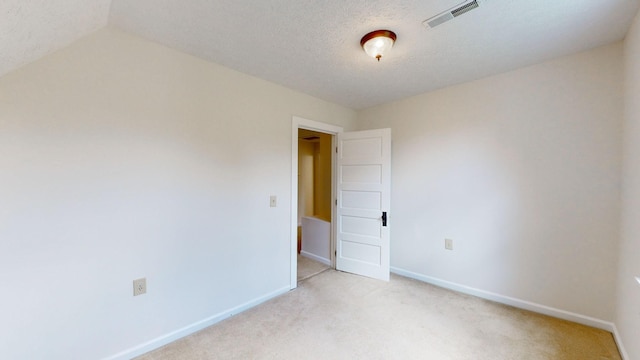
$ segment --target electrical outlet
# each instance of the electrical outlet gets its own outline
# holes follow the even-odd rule
[[[146,293],[146,287],[147,289],[146,282],[146,278],[140,278],[142,279],[137,279],[133,281],[133,296],[136,296],[141,295]]]
[[[277,196],[273,195],[271,196],[270,197],[270,207],[276,207],[277,205]]]
[[[453,250],[453,240],[451,239],[445,239],[445,249],[449,250]]]

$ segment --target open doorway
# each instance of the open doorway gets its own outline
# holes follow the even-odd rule
[[[298,197],[297,250],[298,254],[297,277],[299,282],[327,270],[331,265],[331,237],[332,201],[332,151],[333,135],[321,132],[300,128],[298,132]]]
[[[389,282],[390,264],[390,228],[388,222],[388,213],[390,208],[391,154],[391,129],[380,129],[344,132],[343,128],[300,118],[294,116],[292,120],[291,224],[291,252],[290,289],[297,288],[298,226],[298,166],[299,129],[304,129],[331,135],[331,194],[330,251],[331,267],[343,271]]]
[[[326,148],[326,142],[324,146],[320,145],[320,139],[324,136],[330,140],[329,155],[325,153],[323,161],[318,161],[316,165],[327,168],[327,159],[331,159],[328,163],[330,174],[322,182],[322,188],[317,190],[324,193],[318,203],[318,211],[321,219],[328,220],[329,240],[328,256],[325,248],[324,256],[319,256],[324,260],[319,263],[326,267],[328,258],[329,267],[335,268],[335,201],[336,197],[335,170],[335,157],[336,135],[343,132],[343,128],[336,126],[305,119],[294,116],[292,120],[292,180],[291,215],[291,276],[290,285],[291,289],[297,288],[298,278],[298,257],[303,255],[298,255],[298,238],[300,233],[300,253],[313,254],[305,245],[311,245],[309,242],[305,243],[302,225],[304,214],[299,208],[315,212],[314,204],[306,199],[313,195],[314,190],[309,191],[308,185],[298,184],[305,181],[299,179],[299,165],[314,167],[308,157],[304,165],[299,160],[299,145],[303,143],[314,143],[313,137],[318,136],[317,145],[301,145],[307,148],[304,152],[316,146]],[[308,186],[301,191],[308,192],[301,199],[298,195],[301,186]],[[307,139],[300,140],[300,134]],[[304,257],[305,260],[313,257]],[[327,192],[331,195],[326,197]],[[326,209],[327,204],[330,210]],[[311,259],[316,261],[321,259]]]
[[[390,262],[390,228],[388,224],[388,214],[390,207],[391,183],[391,129],[380,129],[344,132],[341,127],[304,119],[294,116],[292,120],[291,143],[291,255],[290,288],[295,289],[298,285],[298,133],[300,128],[331,135],[331,199],[330,248],[331,268],[389,282]]]

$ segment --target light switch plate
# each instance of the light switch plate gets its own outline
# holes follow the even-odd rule
[[[277,205],[277,196],[273,195],[271,196],[270,197],[270,207],[276,207]]]

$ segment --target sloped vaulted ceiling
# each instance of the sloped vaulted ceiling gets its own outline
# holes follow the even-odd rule
[[[624,36],[640,4],[639,0],[480,0],[479,8],[432,29],[425,28],[421,21],[464,2],[462,0],[204,0],[4,0],[0,2],[0,76],[49,52],[57,49],[107,24],[134,34],[223,65],[350,108],[359,109],[503,72],[621,40]],[[358,42],[365,33],[377,29],[390,29],[397,33],[398,39],[394,49],[379,63],[365,55]]]
[[[78,39],[100,28],[104,27],[107,23],[111,0],[1,0],[0,5],[0,76],[28,63],[36,60],[45,55],[68,45]]]

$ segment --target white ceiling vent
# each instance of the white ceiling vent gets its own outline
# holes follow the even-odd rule
[[[423,21],[423,25],[428,28],[432,28],[442,24],[452,19],[468,12],[479,7],[481,2],[480,0],[468,0],[450,9],[428,19]]]

